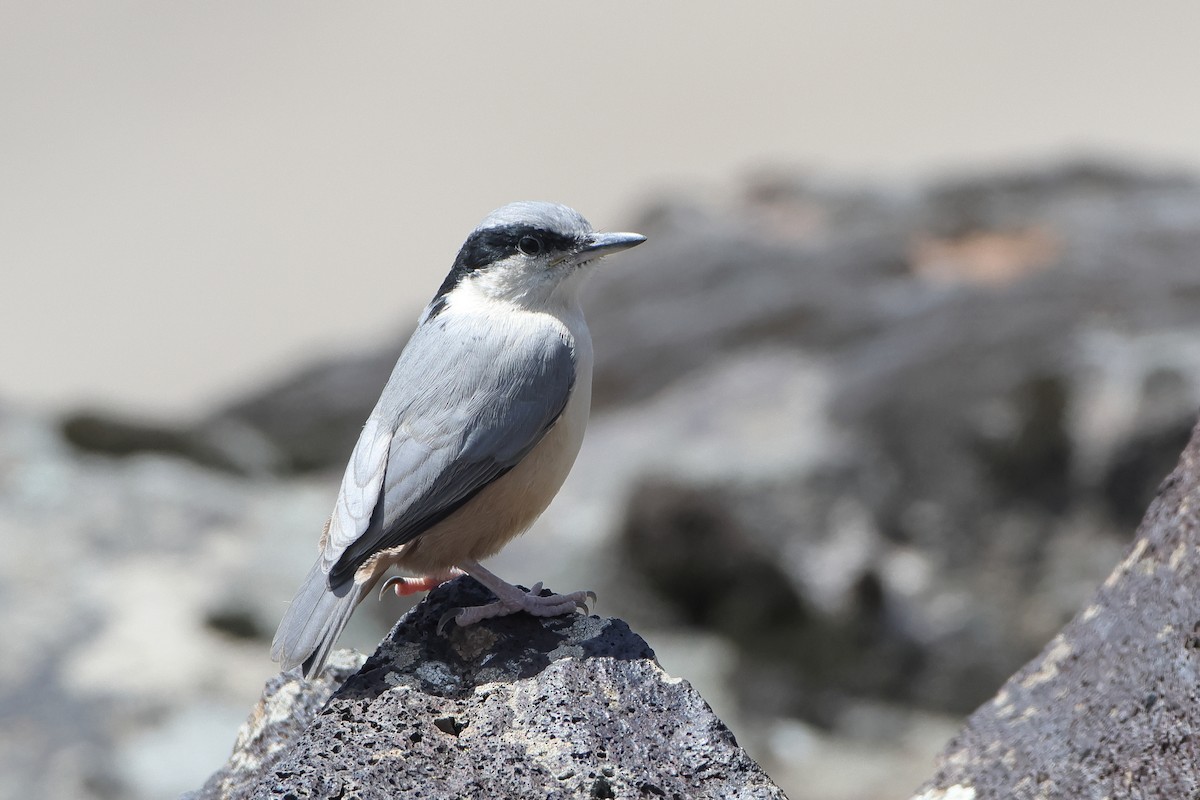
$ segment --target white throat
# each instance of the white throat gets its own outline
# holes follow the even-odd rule
[[[465,277],[445,298],[450,306],[467,302],[499,302],[530,311],[556,313],[579,309],[582,289],[588,272],[587,268],[571,267],[552,268],[544,273],[532,273],[522,265],[497,264],[477,273]],[[565,275],[556,270],[571,270]]]

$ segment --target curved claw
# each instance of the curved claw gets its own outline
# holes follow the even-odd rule
[[[586,615],[590,615],[592,606],[596,604],[598,599],[596,593],[588,589],[585,593],[586,600],[582,599],[576,601],[576,607]]]
[[[378,594],[378,600],[382,601],[384,594],[388,589],[397,584],[401,584],[405,582],[405,578],[402,576],[397,576],[395,575],[388,578],[381,587]]]
[[[458,615],[465,609],[459,608],[453,608],[444,613],[437,623],[436,630],[438,635],[443,637],[447,636],[447,629],[451,622],[456,622]]]
[[[530,588],[528,594],[535,597],[540,596],[543,590],[543,582],[539,581]]]

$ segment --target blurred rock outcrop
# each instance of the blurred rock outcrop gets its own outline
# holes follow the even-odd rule
[[[844,422],[891,429],[891,418],[913,414],[953,424],[947,436],[966,423],[1001,449],[993,452],[996,482],[1022,475],[1013,492],[1062,475],[1027,474],[1018,458],[1052,458],[1034,467],[1062,471],[1071,453],[1016,453],[987,438],[1019,436],[1024,414],[1049,414],[1039,422],[1055,426],[1054,408],[1037,408],[1037,392],[1060,392],[1060,424],[1082,409],[1070,383],[1090,379],[1128,382],[1114,401],[1156,403],[1176,383],[1176,401],[1195,406],[1197,356],[1187,348],[1199,318],[1200,183],[1189,177],[1083,162],[1058,167],[934,182],[925,188],[886,190],[775,176],[753,182],[742,199],[719,209],[664,203],[632,224],[651,236],[651,244],[625,256],[621,267],[598,269],[587,311],[597,346],[595,407],[599,410],[633,403],[729,355],[780,346],[836,357],[842,388]],[[254,430],[278,450],[273,463],[285,471],[340,467],[401,348],[401,341],[379,351],[327,361],[231,403],[197,426],[202,432],[221,422]],[[114,449],[139,447],[136,435]],[[1114,375],[1136,363],[1137,374]]]
[[[743,701],[831,726],[861,697],[957,713],[969,712],[1059,629],[1123,548],[1131,528],[1180,450],[1200,402],[1200,190],[1194,181],[1078,164],[1061,170],[945,182],[916,195],[861,194],[854,198],[800,183],[761,185],[741,209],[717,219],[663,210],[663,230],[649,229],[662,252],[654,264],[602,283],[592,326],[598,340],[621,354],[601,364],[597,390],[629,398],[653,392],[677,370],[783,345],[804,351],[829,370],[829,396],[818,425],[837,432],[815,459],[786,416],[765,412],[760,423],[804,454],[766,474],[714,468],[701,475],[666,468],[634,489],[622,527],[627,567],[643,575],[680,620],[717,632],[739,644]],[[682,416],[703,399],[676,396]]]
[[[206,437],[231,425],[256,431],[274,448],[275,461],[283,472],[304,472],[327,468],[341,468],[394,365],[403,345],[403,340],[396,345],[385,347],[376,352],[343,358],[313,366],[237,401],[197,425],[200,434]]]
[[[541,619],[519,614],[438,635],[439,620],[454,609],[495,599],[469,577],[436,588],[401,620],[359,672],[347,677],[328,702],[328,670],[312,683],[290,674],[273,679],[242,731],[230,763],[190,800],[233,800],[257,797],[537,797],[783,798],[783,793],[762,772],[690,684],[663,673],[648,645],[620,620],[576,615]]]
[[[272,669],[265,655],[281,606],[312,554],[314,521],[327,514],[332,491],[321,482],[248,480],[162,454],[137,453],[118,460],[79,452],[57,436],[51,421],[0,404],[0,535],[6,554],[0,561],[0,625],[5,632],[4,658],[0,660],[0,797],[81,798],[148,798],[177,796],[181,788],[194,787],[227,752],[230,733],[244,716],[249,699]]]
[[[937,775],[919,791],[918,799],[967,797],[984,800],[1007,798],[1194,798],[1200,783],[1200,706],[1196,701],[1200,666],[1200,600],[1195,589],[1200,579],[1200,429],[1198,425],[1179,463],[1145,516],[1133,546],[1078,616],[1044,648],[1040,655],[1008,680],[992,700],[977,711],[941,755]]]

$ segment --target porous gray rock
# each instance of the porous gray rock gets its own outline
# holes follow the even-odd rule
[[[490,601],[492,596],[470,578],[460,578],[432,591],[424,601],[405,615],[359,671],[347,678],[315,716],[311,713],[328,692],[328,672],[311,684],[290,673],[273,681],[241,733],[231,762],[192,799],[362,797],[725,798],[781,798],[785,796],[738,745],[733,735],[688,682],[666,675],[649,646],[620,620],[578,615],[538,619],[523,614],[491,620],[463,630],[451,625],[446,636],[438,635],[439,621],[453,608]],[[279,718],[289,703],[295,709],[293,722],[281,725],[263,722]]]
[[[1144,518],[1132,548],[1080,614],[986,704],[977,711],[941,754],[938,772],[916,795],[917,800],[988,800],[1004,798],[1195,798],[1200,782],[1200,593],[1200,429],[1198,425],[1174,472],[1166,479]]]
[[[289,752],[291,744],[302,734],[332,695],[363,664],[364,656],[348,650],[338,650],[331,655],[320,674],[309,680],[303,680],[292,674],[279,674],[266,683],[261,699],[239,731],[231,757],[221,769],[214,773],[200,790],[185,795],[181,800],[216,800],[220,798],[252,797],[255,787]]]

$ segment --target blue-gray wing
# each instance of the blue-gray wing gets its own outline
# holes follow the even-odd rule
[[[564,331],[549,327],[534,331],[510,331],[507,336],[483,335],[470,327],[470,321],[439,318],[419,327],[404,351],[354,451],[343,482],[322,556],[332,586],[342,581],[375,552],[408,543],[449,515],[482,489],[514,467],[544,436],[564,410],[575,379],[574,346]]]

